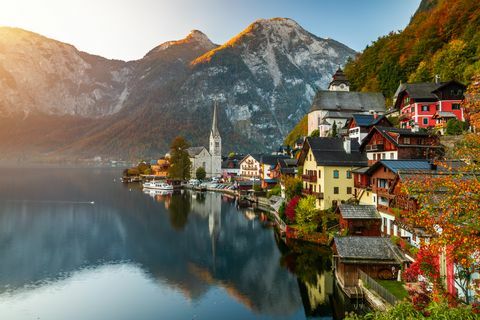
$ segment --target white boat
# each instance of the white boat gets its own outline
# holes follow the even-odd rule
[[[158,181],[150,181],[152,182],[147,182],[143,183],[143,187],[147,189],[166,190],[173,190],[173,186],[167,183]]]

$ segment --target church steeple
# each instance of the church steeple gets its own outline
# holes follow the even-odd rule
[[[209,151],[211,155],[220,158],[219,162],[220,160],[221,162],[221,138],[220,133],[217,126],[217,104],[215,101],[214,106],[213,115],[212,126],[210,134],[210,138]]]

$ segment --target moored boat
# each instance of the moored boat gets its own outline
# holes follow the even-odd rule
[[[173,186],[167,183],[158,181],[149,181],[151,182],[147,182],[143,183],[143,187],[147,189],[165,190],[169,190],[169,191],[174,189]]]

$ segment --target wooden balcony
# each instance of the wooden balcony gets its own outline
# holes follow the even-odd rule
[[[366,151],[384,151],[384,144],[370,144],[372,145],[367,145],[366,147]]]
[[[324,194],[321,192],[314,192],[308,189],[304,189],[303,188],[302,193],[304,196],[312,195],[316,197],[318,199],[322,199],[324,198]]]
[[[317,182],[317,176],[312,175],[308,175],[309,174],[305,175],[302,175],[302,180],[306,182],[310,182],[315,183]]]

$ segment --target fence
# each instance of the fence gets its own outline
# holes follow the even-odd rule
[[[398,298],[391,294],[387,289],[382,286],[372,278],[362,271],[360,269],[359,272],[360,278],[364,284],[369,290],[373,291],[390,304],[394,305],[398,302]]]

